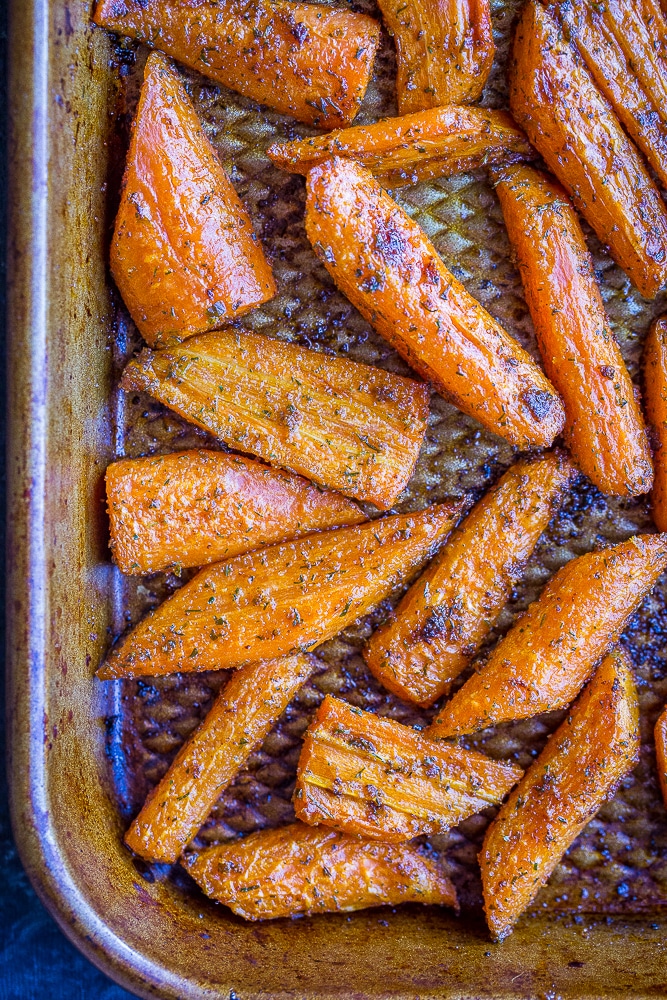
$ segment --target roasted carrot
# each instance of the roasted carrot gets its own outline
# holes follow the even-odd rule
[[[654,297],[667,278],[667,210],[636,149],[625,133],[608,101],[598,90],[580,55],[568,44],[554,15],[537,0],[528,0],[517,26],[510,66],[510,107],[515,118],[573,199],[575,205],[641,293],[648,298]]]
[[[112,550],[115,562],[123,572],[133,574],[153,573],[171,567],[199,567],[261,547],[308,534],[313,531],[363,522],[364,515],[354,502],[334,492],[320,489],[301,477],[269,467],[241,456],[203,449],[114,462],[106,470],[106,486]]]
[[[666,706],[657,721],[654,732],[655,737],[656,757],[656,761],[660,786],[665,804],[667,807],[667,708]]]
[[[560,184],[530,166],[516,165],[496,170],[497,190],[510,240],[516,257],[545,369],[563,399],[566,415],[565,440],[577,464],[603,493],[628,496],[647,493],[652,486],[653,470],[644,423],[631,380],[606,315],[592,261],[578,218]]]
[[[500,940],[507,936],[521,913],[548,879],[565,852],[626,774],[636,765],[639,759],[639,717],[637,691],[626,656],[619,650],[603,660],[590,683],[537,760],[532,764],[487,831],[480,856],[486,915],[493,938]]]
[[[305,174],[313,167],[334,156],[352,159],[367,167],[381,183],[391,188],[439,177],[447,176],[499,163],[509,163],[536,158],[536,152],[507,112],[476,107],[449,105],[390,119],[286,143],[276,143],[268,149],[268,155],[276,165],[288,171]]]
[[[390,690],[404,699],[426,707],[448,692],[452,682],[471,660],[521,576],[526,562],[550,519],[557,499],[573,477],[574,469],[561,453],[551,453],[533,461],[521,460],[511,467],[477,505],[427,569],[405,595],[387,624],[376,631],[363,651],[364,659],[375,676]]]
[[[100,679],[231,668],[316,647],[372,608],[430,558],[454,525],[463,507],[459,504],[441,504],[413,514],[395,515],[357,526],[335,529],[239,556],[205,568],[142,621],[111,652],[97,673]]]
[[[525,350],[498,324],[449,272],[422,230],[380,187],[368,170],[353,161],[337,158],[310,169],[305,226],[312,245],[339,288],[405,359],[463,411],[477,418],[483,425],[517,445],[549,445],[564,426],[564,413],[557,392]]]
[[[255,235],[250,218],[224,171],[171,60],[155,52],[148,59],[127,162],[120,205],[111,246],[111,271],[129,311],[146,342],[160,346],[220,326],[273,297],[276,287],[273,275]]]
[[[197,0],[101,0],[96,8],[95,21],[109,30],[135,38],[163,51],[220,84],[283,113],[290,114],[304,122],[330,129],[344,126],[353,120],[366,92],[379,39],[379,23],[373,18],[342,8],[285,0],[218,0],[214,3]]]
[[[307,655],[299,654],[248,666],[236,672],[221,692],[201,725],[184,745],[160,782],[150,793],[142,809],[125,835],[125,842],[133,852],[152,861],[175,862],[202,825],[216,801],[283,713],[299,689],[314,671],[315,659]]]
[[[207,895],[225,905],[247,920],[268,919],[326,912],[351,911],[379,905],[395,905],[410,902],[458,907],[455,888],[436,863],[409,844],[389,845],[348,836],[325,828],[313,828],[299,822],[285,827],[257,832],[245,838],[210,848],[185,861],[188,871]]]
[[[651,427],[653,436],[655,476],[652,497],[652,518],[661,532],[667,530],[667,315],[654,321],[646,341],[644,351],[644,394],[647,419]]]
[[[394,37],[397,53],[397,94],[399,113],[405,114],[450,103],[459,104],[476,100],[481,94],[492,66],[495,49],[493,39],[489,0],[379,0],[379,6],[389,33]]]
[[[326,696],[306,734],[298,766],[294,803],[297,817],[309,823],[327,825],[346,833],[356,834],[388,842],[401,842],[419,835],[441,833],[488,806],[498,804],[523,773],[514,765],[492,760],[482,754],[446,744],[436,745],[409,727],[361,710],[331,696]]]
[[[466,682],[445,706],[427,731],[429,737],[438,738],[468,733],[507,721],[532,717],[540,713],[567,707],[588,680],[596,663],[618,639],[629,618],[637,609],[667,565],[667,535],[638,535],[621,544],[575,558],[560,570],[495,648],[486,664]]]
[[[428,386],[380,369],[244,331],[227,330],[197,337],[172,350],[146,351],[127,366],[120,385],[129,390],[144,390],[197,425],[211,432],[231,446],[259,456],[270,463],[300,473],[320,484],[370,502],[382,509],[390,508],[411,477],[424,435],[429,401]]]

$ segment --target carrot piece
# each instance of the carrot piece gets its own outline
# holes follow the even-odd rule
[[[455,746],[434,744],[411,728],[354,707],[332,696],[326,696],[306,734],[298,766],[294,803],[297,817],[309,823],[327,825],[344,832],[391,842],[400,842],[420,835],[441,833],[488,806],[498,804],[524,772],[514,765],[492,760],[480,753]]]
[[[314,671],[315,660],[307,655],[299,654],[248,666],[236,672],[221,692],[201,725],[183,746],[159,784],[153,788],[140,812],[125,835],[125,843],[135,853],[152,861],[175,862],[202,825],[216,801],[283,713],[300,688]]]
[[[562,187],[532,167],[510,166],[496,171],[497,190],[511,243],[516,254],[526,298],[533,321],[546,372],[563,399],[566,413],[565,439],[577,464],[601,492],[632,497],[650,491],[653,473],[645,426],[627,369],[607,319],[591,258],[577,217]]]
[[[468,733],[504,722],[531,717],[539,713],[564,708],[569,705],[589,678],[596,663],[618,639],[626,624],[667,566],[667,535],[638,535],[621,544],[576,558],[560,569],[543,591],[495,648],[486,664],[463,685],[427,730],[429,737],[439,738]]]
[[[352,159],[367,167],[381,183],[391,188],[439,177],[448,176],[493,164],[513,162],[536,158],[536,152],[507,112],[476,107],[450,105],[385,120],[286,143],[276,143],[268,149],[268,155],[276,165],[288,171],[305,174],[313,167],[334,156]]]
[[[455,887],[435,863],[410,844],[388,845],[352,837],[324,828],[313,828],[297,822],[285,827],[257,832],[245,838],[210,848],[186,860],[186,868],[205,893],[247,920],[269,919],[315,913],[349,911],[380,905],[395,905],[410,902],[458,907]]]
[[[477,505],[431,564],[403,598],[389,622],[375,632],[363,652],[364,659],[375,676],[391,691],[406,700],[427,707],[449,690],[452,682],[471,660],[521,576],[526,562],[551,518],[557,498],[573,478],[574,470],[562,454],[552,452],[534,461],[521,460],[511,467]]]
[[[631,670],[625,654],[618,650],[605,658],[568,716],[548,742],[543,752],[527,771],[487,831],[480,858],[487,922],[494,938],[500,940],[507,936],[521,913],[548,879],[565,852],[622,779],[638,763],[640,746],[638,698]]]
[[[440,504],[416,513],[390,516],[357,526],[335,529],[252,552],[206,567],[135,627],[110,654],[97,673],[101,679],[231,668],[316,647],[370,610],[434,554],[459,517],[463,504]]]
[[[654,297],[667,278],[667,210],[636,149],[623,130],[609,103],[598,90],[579,54],[568,45],[554,16],[536,0],[530,0],[524,8],[517,27],[510,66],[510,107],[515,118],[573,199],[575,205],[641,293],[648,298]]]
[[[366,517],[354,502],[334,492],[320,489],[301,477],[268,467],[241,456],[202,449],[114,462],[106,470],[106,488],[114,561],[124,573],[137,574],[153,573],[175,565],[179,567],[198,567],[238,555],[256,548],[303,536],[313,531],[363,522]]]
[[[111,271],[123,298],[144,339],[151,345],[163,345],[214,328],[272,298],[276,290],[274,278],[253,230],[251,220],[229,180],[171,61],[155,52],[148,59],[128,157],[122,193],[111,246]]]
[[[423,232],[375,181],[369,171],[353,161],[336,158],[312,169],[308,176],[306,232],[317,254],[338,286],[373,326],[417,371],[463,411],[478,419],[484,426],[520,446],[549,445],[564,426],[564,413],[556,391],[527,353],[500,326],[450,273]]]
[[[476,100],[481,94],[491,69],[495,51],[493,39],[489,0],[379,0],[379,6],[389,33],[394,37],[397,53],[397,94],[399,113],[405,114],[445,104],[460,104]]]
[[[193,338],[173,350],[145,351],[127,366],[120,385],[125,389],[146,391],[194,423],[218,436],[231,447],[260,456],[271,464],[287,468],[331,488],[386,509],[391,506],[410,480],[425,432],[429,400],[428,386],[383,370],[244,331],[226,330]]]
[[[644,354],[644,390],[646,414],[654,437],[654,456],[655,476],[652,497],[652,518],[661,532],[667,530],[667,315],[657,319],[652,326],[645,343]]]
[[[656,761],[660,786],[665,804],[667,807],[667,705],[657,720],[654,732],[655,737],[656,757]]]
[[[381,27],[374,18],[345,9],[289,0],[218,0],[212,2],[169,0],[99,0],[94,19],[98,25],[154,46],[213,80],[271,108],[322,128],[342,127],[353,120],[368,87]]]

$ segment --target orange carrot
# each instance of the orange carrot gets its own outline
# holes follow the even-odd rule
[[[666,706],[657,721],[654,732],[655,737],[656,757],[656,761],[660,786],[665,804],[667,807],[667,708]]]
[[[655,477],[652,498],[652,510],[653,520],[661,532],[667,530],[667,315],[655,321],[646,340],[644,352],[644,388],[646,415],[653,432]]]

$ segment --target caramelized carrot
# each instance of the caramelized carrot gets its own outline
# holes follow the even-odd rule
[[[115,562],[124,573],[137,574],[153,573],[171,567],[198,567],[238,555],[256,548],[305,535],[317,530],[362,522],[365,516],[354,502],[334,492],[320,489],[301,477],[268,467],[239,455],[203,450],[191,451],[116,461],[106,469],[106,486],[112,550]]]
[[[510,71],[510,107],[515,118],[571,196],[575,205],[641,293],[648,298],[654,297],[667,278],[667,210],[636,149],[623,130],[609,103],[598,90],[580,56],[568,45],[554,16],[536,0],[529,0],[521,15],[515,36]]]
[[[427,707],[448,691],[452,682],[471,660],[521,576],[526,563],[551,517],[556,500],[573,477],[573,468],[561,453],[552,453],[532,461],[518,461],[480,501],[424,573],[407,592],[388,623],[376,631],[363,651],[364,659],[375,676],[391,691],[406,700]]]
[[[488,806],[498,804],[523,773],[514,765],[492,760],[482,754],[446,744],[436,745],[407,726],[363,711],[331,696],[326,696],[306,734],[298,768],[294,804],[297,817],[309,823],[327,825],[344,832],[391,842],[408,840],[419,835],[441,833]]]
[[[147,351],[127,366],[120,385],[129,390],[145,390],[197,425],[215,434],[231,447],[260,456],[273,465],[290,469],[324,485],[385,509],[391,507],[410,479],[425,432],[429,398],[428,388],[421,383],[375,368],[248,332],[227,330],[194,338],[173,350]]]
[[[201,126],[195,110],[171,61],[155,52],[148,59],[128,157],[121,200],[111,246],[111,271],[123,298],[144,339],[153,346],[174,342],[225,323],[273,297],[276,290],[274,278],[253,230],[252,223]]]
[[[545,369],[563,399],[566,414],[565,439],[577,464],[603,493],[633,497],[651,490],[653,471],[644,423],[629,374],[606,316],[593,265],[579,221],[562,187],[542,173],[528,166],[507,166],[495,172],[498,193],[507,229],[516,257]]]
[[[184,862],[189,872],[207,895],[225,905],[247,921],[328,912],[351,911],[379,905],[395,905],[410,902],[458,907],[455,887],[435,863],[410,844],[388,845],[352,837],[324,828],[312,828],[298,822],[282,828],[260,831],[242,839],[210,848]]]
[[[589,678],[596,663],[618,639],[626,624],[667,566],[667,535],[638,535],[614,547],[580,556],[561,568],[543,591],[495,648],[486,664],[463,685],[427,730],[429,737],[438,738],[468,733],[507,721],[528,718],[543,712],[564,708],[569,705]]]
[[[133,629],[110,653],[98,672],[100,679],[230,668],[314,648],[369,611],[431,556],[457,521],[462,504],[441,504],[417,513],[390,516],[358,526],[335,529],[242,555],[203,569]]]
[[[521,913],[548,879],[565,852],[626,774],[638,763],[640,749],[638,698],[631,670],[625,655],[619,650],[604,659],[590,683],[542,753],[530,767],[487,831],[480,856],[486,915],[493,938],[500,940],[507,936]]]
[[[218,0],[214,3],[170,0],[100,0],[94,21],[112,31],[132,37],[161,50],[213,80],[271,108],[322,128],[342,127],[354,119],[368,86],[379,38],[379,24],[375,19],[346,9],[287,0]]]
[[[527,353],[501,327],[448,271],[420,227],[385,193],[365,168],[350,160],[336,158],[311,170],[308,176],[306,230],[313,247],[339,288],[405,359],[463,411],[477,418],[483,425],[517,445],[549,445],[564,426],[564,414],[556,391]]]
[[[646,414],[653,433],[655,477],[652,498],[652,518],[661,532],[667,530],[667,315],[655,320],[646,341],[644,351],[644,390]]]
[[[227,788],[255,748],[259,745],[313,671],[315,664],[314,658],[300,654],[250,665],[236,672],[217,698],[201,725],[184,745],[160,782],[150,793],[142,809],[125,835],[125,843],[135,853],[151,861],[175,862],[202,825],[220,794]]]
[[[654,733],[655,737],[656,757],[656,761],[660,786],[665,804],[667,807],[667,706],[661,714],[656,723]]]

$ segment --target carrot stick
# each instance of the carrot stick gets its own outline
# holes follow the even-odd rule
[[[298,822],[282,828],[261,831],[239,840],[213,847],[185,861],[189,872],[206,894],[248,921],[327,912],[351,911],[379,905],[395,905],[410,902],[458,907],[455,887],[438,867],[415,847],[407,844],[388,845],[352,837],[324,828],[312,828]]]
[[[660,786],[665,804],[667,807],[667,708],[666,706],[657,721],[654,732],[656,752],[656,761]]]
[[[636,535],[625,543],[578,557],[559,570],[543,591],[495,648],[486,664],[472,676],[446,705],[426,732],[430,737],[439,738],[468,733],[507,721],[526,718],[568,706],[589,678],[596,663],[618,639],[631,615],[636,611],[667,565],[667,535]]]
[[[455,524],[463,504],[441,504],[413,514],[395,515],[360,525],[323,532],[242,555],[205,568],[142,621],[111,652],[97,674],[102,679],[232,668],[313,648],[332,637],[383,599],[431,556]]]
[[[128,391],[144,390],[194,423],[216,435],[233,448],[259,456],[271,464],[301,473],[319,484],[389,509],[410,480],[425,432],[429,398],[428,386],[383,370],[237,329],[195,337],[173,350],[145,351],[127,366],[120,385]]]
[[[442,833],[466,818],[500,801],[521,776],[522,771],[514,765],[492,760],[482,754],[459,747],[433,743],[409,727],[355,708],[332,696],[326,696],[306,734],[298,766],[294,804],[297,817],[309,823],[327,825],[344,832],[391,842],[409,840],[418,835]]]
[[[557,498],[572,479],[574,470],[562,454],[552,453],[532,461],[518,461],[481,500],[443,548],[438,556],[404,596],[389,622],[375,632],[363,652],[364,659],[375,676],[391,691],[403,699],[427,707],[449,690],[452,682],[471,660],[521,576],[526,562],[551,518]]]
[[[527,353],[504,330],[448,271],[420,227],[385,193],[367,170],[353,161],[336,158],[311,170],[309,174],[305,229],[313,247],[341,291],[417,371],[463,411],[478,419],[484,426],[520,446],[549,445],[562,428],[565,416],[556,391]]]
[[[494,939],[501,940],[507,936],[521,913],[548,879],[565,852],[626,774],[636,765],[639,759],[639,714],[637,693],[627,657],[619,650],[604,659],[590,683],[542,753],[530,767],[487,831],[480,857],[487,920]]]
[[[645,343],[644,354],[644,390],[646,414],[653,435],[655,476],[652,497],[652,517],[660,531],[667,530],[667,316],[663,316],[654,322]]]
[[[563,399],[566,414],[565,439],[577,464],[603,493],[627,496],[641,495],[651,489],[653,471],[643,419],[634,394],[633,386],[605,312],[592,261],[577,217],[562,187],[532,167],[510,166],[496,170],[497,190],[509,236],[516,257],[545,369]]]
[[[301,654],[250,665],[236,672],[221,692],[201,725],[183,746],[159,784],[153,788],[140,812],[125,835],[125,843],[133,852],[152,861],[175,862],[202,825],[216,801],[283,713],[299,689],[312,674],[315,664],[314,658]]]

